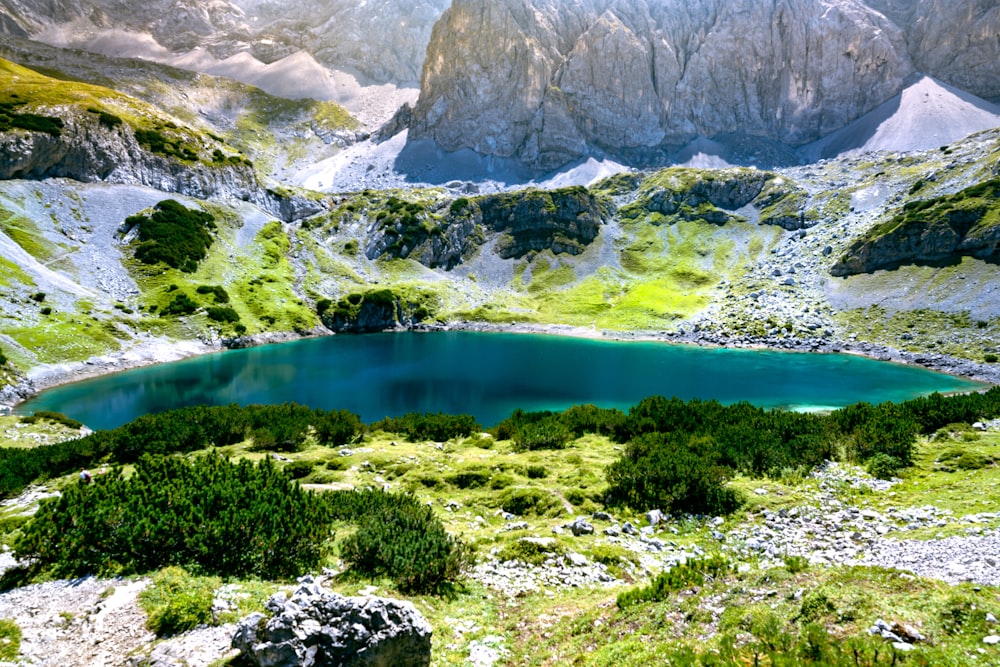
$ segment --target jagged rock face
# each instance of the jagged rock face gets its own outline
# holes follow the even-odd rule
[[[65,124],[59,136],[20,130],[0,132],[0,179],[41,179],[63,177],[83,182],[99,182],[142,185],[170,193],[176,193],[200,199],[215,199],[250,202],[285,221],[297,220],[320,212],[322,204],[299,197],[286,197],[267,190],[259,184],[252,168],[246,165],[209,166],[201,163],[185,163],[147,152],[137,141],[131,129],[103,127],[95,118],[65,110],[58,114]]]
[[[338,69],[354,69],[376,82],[410,83],[418,81],[426,47],[432,27],[448,5],[448,0],[420,0],[402,3],[394,0],[372,0],[362,3],[346,0],[308,0],[292,3],[274,0],[151,0],[142,3],[129,0],[49,0],[41,3],[24,0],[0,0],[0,33],[23,37],[41,32],[47,25],[74,23],[75,36],[85,40],[88,23],[91,30],[121,28],[151,34],[161,46],[181,53],[201,46],[220,59],[246,51],[265,62],[273,62],[305,48],[321,62]]]
[[[456,0],[434,29],[424,67],[421,96],[415,108],[410,139],[431,138],[450,151],[468,147],[485,154],[518,158],[541,171],[557,167],[589,154],[601,152],[641,162],[683,145],[697,136],[745,135],[796,147],[830,134],[899,93],[916,70],[909,54],[921,53],[919,63],[932,75],[957,82],[984,79],[977,88],[981,95],[1000,83],[995,64],[1000,10],[983,0],[944,4],[944,0],[927,0],[911,11],[893,13],[913,31],[909,36],[893,21],[861,0],[781,0],[770,4],[752,0],[575,0],[566,4],[543,0]],[[945,29],[937,17],[951,16]]]
[[[1000,8],[994,0],[966,0],[959,2],[952,0],[869,0],[869,5],[885,14],[904,29],[909,53],[917,69],[932,76],[980,97],[995,100],[1000,99],[1000,41],[996,38],[1000,30]]]

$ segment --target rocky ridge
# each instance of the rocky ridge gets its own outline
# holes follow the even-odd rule
[[[287,197],[261,186],[251,166],[244,164],[209,165],[198,162],[185,162],[152,153],[140,144],[132,129],[103,127],[97,118],[73,108],[56,108],[49,111],[63,120],[63,129],[58,136],[37,132],[12,131],[0,133],[0,179],[30,179],[69,178],[82,182],[98,182],[151,187],[166,193],[175,193],[205,200],[248,201],[286,221],[301,219],[323,210],[320,204],[299,196]]]

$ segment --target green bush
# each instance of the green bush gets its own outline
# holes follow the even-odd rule
[[[201,295],[213,294],[216,303],[223,304],[230,302],[230,297],[227,291],[221,286],[201,285],[197,287],[196,292]]]
[[[572,407],[561,413],[560,420],[576,438],[588,434],[596,434],[608,436],[613,436],[621,430],[626,420],[626,415],[618,409],[603,409],[591,404],[585,404]]]
[[[507,487],[496,499],[497,505],[506,511],[519,516],[532,515],[540,516],[549,512],[559,504],[553,494],[544,490],[531,487]]]
[[[181,293],[175,295],[171,302],[160,311],[161,316],[180,316],[193,314],[198,308],[198,304],[185,294]]]
[[[297,450],[304,442],[307,434],[313,429],[320,443],[334,447],[342,446],[359,438],[363,431],[359,416],[347,411],[329,411],[315,410],[292,404],[261,406],[196,406],[143,416],[116,429],[96,432],[86,437],[38,448],[0,448],[0,497],[9,497],[21,492],[26,485],[42,477],[57,477],[101,462],[135,463],[142,454],[166,454],[194,452],[211,446],[224,447],[253,439],[256,444],[267,443],[278,448]]]
[[[295,461],[285,465],[283,469],[286,474],[293,479],[301,479],[312,473],[314,466],[313,462],[307,461]]]
[[[728,514],[742,503],[737,493],[726,486],[726,469],[718,464],[719,455],[712,440],[706,436],[691,436],[684,433],[652,433],[635,438],[629,442],[622,456],[608,468],[607,477],[609,483],[608,504],[644,510],[657,508],[667,512],[685,512],[713,514]]]
[[[7,364],[8,360],[8,359],[1,348],[0,351],[0,367],[1,367]]]
[[[78,430],[85,426],[80,422],[71,418],[62,413],[52,411],[40,410],[28,416],[22,416],[20,419],[21,423],[32,424],[42,421],[47,421],[52,423],[59,424],[71,429]]]
[[[31,559],[38,568],[60,578],[90,574],[111,575],[150,572],[171,565],[193,567],[200,573],[228,576],[291,577],[318,566],[326,542],[331,536],[329,511],[316,495],[302,490],[267,459],[255,465],[247,461],[231,464],[218,454],[208,454],[190,462],[174,457],[142,456],[129,477],[114,472],[96,477],[92,484],[70,485],[61,496],[44,503],[13,546],[19,558]]]
[[[445,476],[445,481],[454,486],[461,489],[482,488],[488,484],[492,475],[489,469],[482,466],[470,466]]]
[[[167,199],[158,203],[150,215],[138,215],[127,218],[125,223],[138,226],[138,241],[134,251],[136,259],[145,264],[156,264],[161,262],[172,268],[191,273],[197,269],[197,263],[204,259],[213,241],[210,231],[216,228],[213,216],[203,211],[187,208],[174,200]]]
[[[987,363],[996,363],[1000,358],[997,354],[989,353],[984,355],[984,361]]]
[[[518,561],[532,565],[540,565],[550,558],[565,555],[565,549],[552,538],[528,538],[509,542],[503,546],[497,555],[497,559],[502,562],[513,561]]]
[[[520,452],[526,451],[564,449],[573,438],[573,433],[564,424],[558,415],[553,415],[543,419],[527,423],[517,429],[513,437],[513,450]]]
[[[617,596],[617,606],[622,609],[636,604],[648,602],[662,602],[668,600],[672,593],[682,589],[704,584],[707,579],[716,579],[732,571],[731,563],[726,558],[719,556],[687,561],[676,565],[654,578],[647,586],[626,591]]]
[[[483,430],[472,415],[449,415],[441,413],[420,413],[412,412],[401,416],[392,418],[387,417],[368,426],[370,431],[382,431],[404,435],[412,441],[428,441],[443,442],[457,438],[466,437]]]
[[[446,589],[456,581],[464,568],[472,562],[472,550],[460,540],[449,535],[430,507],[421,503],[412,496],[371,491],[363,492],[339,492],[331,499],[336,517],[353,519],[358,525],[358,530],[343,543],[341,554],[353,571],[372,576],[389,576],[402,593],[438,593]]]
[[[879,453],[869,459],[866,466],[868,473],[873,477],[884,480],[892,479],[902,467],[900,461],[896,458],[887,454]]]
[[[206,310],[207,315],[210,320],[223,323],[235,323],[240,321],[240,317],[236,311],[230,307],[209,306]]]
[[[549,473],[548,469],[543,465],[526,465],[521,471],[522,474],[529,479],[543,479],[547,477]]]
[[[222,583],[218,577],[194,577],[181,567],[171,566],[161,570],[153,576],[151,584],[141,591],[138,598],[140,605],[147,614],[147,627],[158,637],[168,637],[192,630],[201,625],[214,624],[212,611],[215,592]]]
[[[13,110],[24,103],[12,102],[0,103],[0,132],[5,132],[15,128],[35,132],[45,133],[58,138],[65,124],[61,118],[27,113],[18,113]]]

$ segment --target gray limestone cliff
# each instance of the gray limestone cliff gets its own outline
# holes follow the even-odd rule
[[[411,2],[376,0],[361,3],[350,0],[302,0],[294,3],[281,0],[149,0],[141,3],[122,0],[0,0],[0,33],[27,38],[51,28],[68,31],[71,44],[85,44],[88,37],[108,28],[150,33],[159,45],[178,53],[204,48],[220,60],[245,51],[264,62],[273,62],[304,49],[330,67],[353,71],[376,83],[415,83],[419,78],[426,47],[434,23],[449,4],[448,0],[415,0]]]
[[[989,94],[1000,82],[995,53],[1000,16],[979,0],[963,0],[931,14],[930,0],[890,17],[861,0],[784,0],[764,3],[753,0],[571,0],[456,0],[434,28],[424,65],[420,98],[412,114],[410,139],[432,139],[448,150],[470,148],[483,154],[516,158],[538,170],[549,170],[593,154],[627,159],[634,164],[651,161],[700,137],[741,136],[792,147],[806,144],[838,130],[899,93],[919,69],[959,85],[977,79],[974,93]],[[948,28],[929,27],[946,14]],[[919,20],[933,14],[935,22]]]
[[[42,179],[63,177],[83,182],[98,182],[140,185],[196,198],[250,202],[282,220],[290,221],[316,214],[322,210],[322,204],[302,197],[280,194],[261,185],[251,166],[243,161],[210,164],[200,161],[184,161],[155,153],[140,144],[133,129],[126,124],[109,127],[93,115],[71,107],[54,109],[48,112],[61,119],[63,126],[58,134],[14,129],[0,133],[0,179]]]

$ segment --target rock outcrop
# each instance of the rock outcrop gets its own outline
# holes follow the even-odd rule
[[[753,209],[744,212],[755,218],[759,224],[777,225],[791,231],[816,224],[816,217],[807,213],[808,195],[802,188],[789,179],[773,172],[748,168],[734,168],[719,170],[705,170],[674,167],[661,170],[649,176],[636,186],[635,200],[621,209],[622,218],[629,221],[645,217],[655,224],[668,224],[682,220],[701,220],[720,225],[742,216],[736,212],[749,206]]]
[[[516,158],[539,171],[559,167],[588,155],[607,155],[639,164],[662,159],[698,137],[741,138],[765,146],[797,147],[824,137],[873,110],[902,91],[918,70],[987,98],[1000,95],[1000,73],[997,68],[1000,9],[985,0],[910,2],[847,0],[785,0],[771,4],[748,0],[704,0],[693,3],[680,0],[575,0],[566,4],[545,0],[456,0],[434,29],[425,62],[420,99],[414,109],[410,139],[433,139],[448,151],[469,148],[483,154]],[[895,12],[882,5],[898,5]]]
[[[437,305],[432,294],[418,291],[406,297],[388,289],[349,294],[336,302],[322,302],[319,308],[319,315],[324,326],[337,333],[367,333],[398,329],[410,329],[428,318]]]
[[[42,179],[63,177],[85,182],[140,185],[196,198],[250,202],[282,220],[291,221],[314,215],[322,210],[321,203],[305,198],[280,194],[261,186],[251,166],[242,161],[211,164],[200,161],[183,161],[155,153],[140,144],[133,129],[124,124],[109,127],[101,123],[97,116],[73,107],[59,107],[46,112],[63,122],[59,135],[15,129],[0,133],[0,179]]]
[[[555,253],[579,254],[597,237],[608,211],[608,204],[585,188],[579,186],[550,191],[529,190],[479,197],[473,202],[474,214],[488,230],[502,235],[495,250],[502,259],[522,257],[530,252],[548,249]]]
[[[953,261],[963,256],[970,256],[994,262],[1000,261],[1000,225],[997,221],[1000,210],[1000,180],[992,180],[954,194],[929,200],[911,202],[898,214],[853,243],[842,257],[830,270],[833,276],[846,276],[920,262],[933,263]]]
[[[233,637],[233,644],[249,662],[257,667],[295,667],[315,665],[337,665],[341,667],[427,667],[430,663],[432,628],[410,602],[379,598],[344,597],[311,583],[302,584],[289,598],[282,593],[273,596],[266,605],[271,617],[256,612],[239,623]]]

